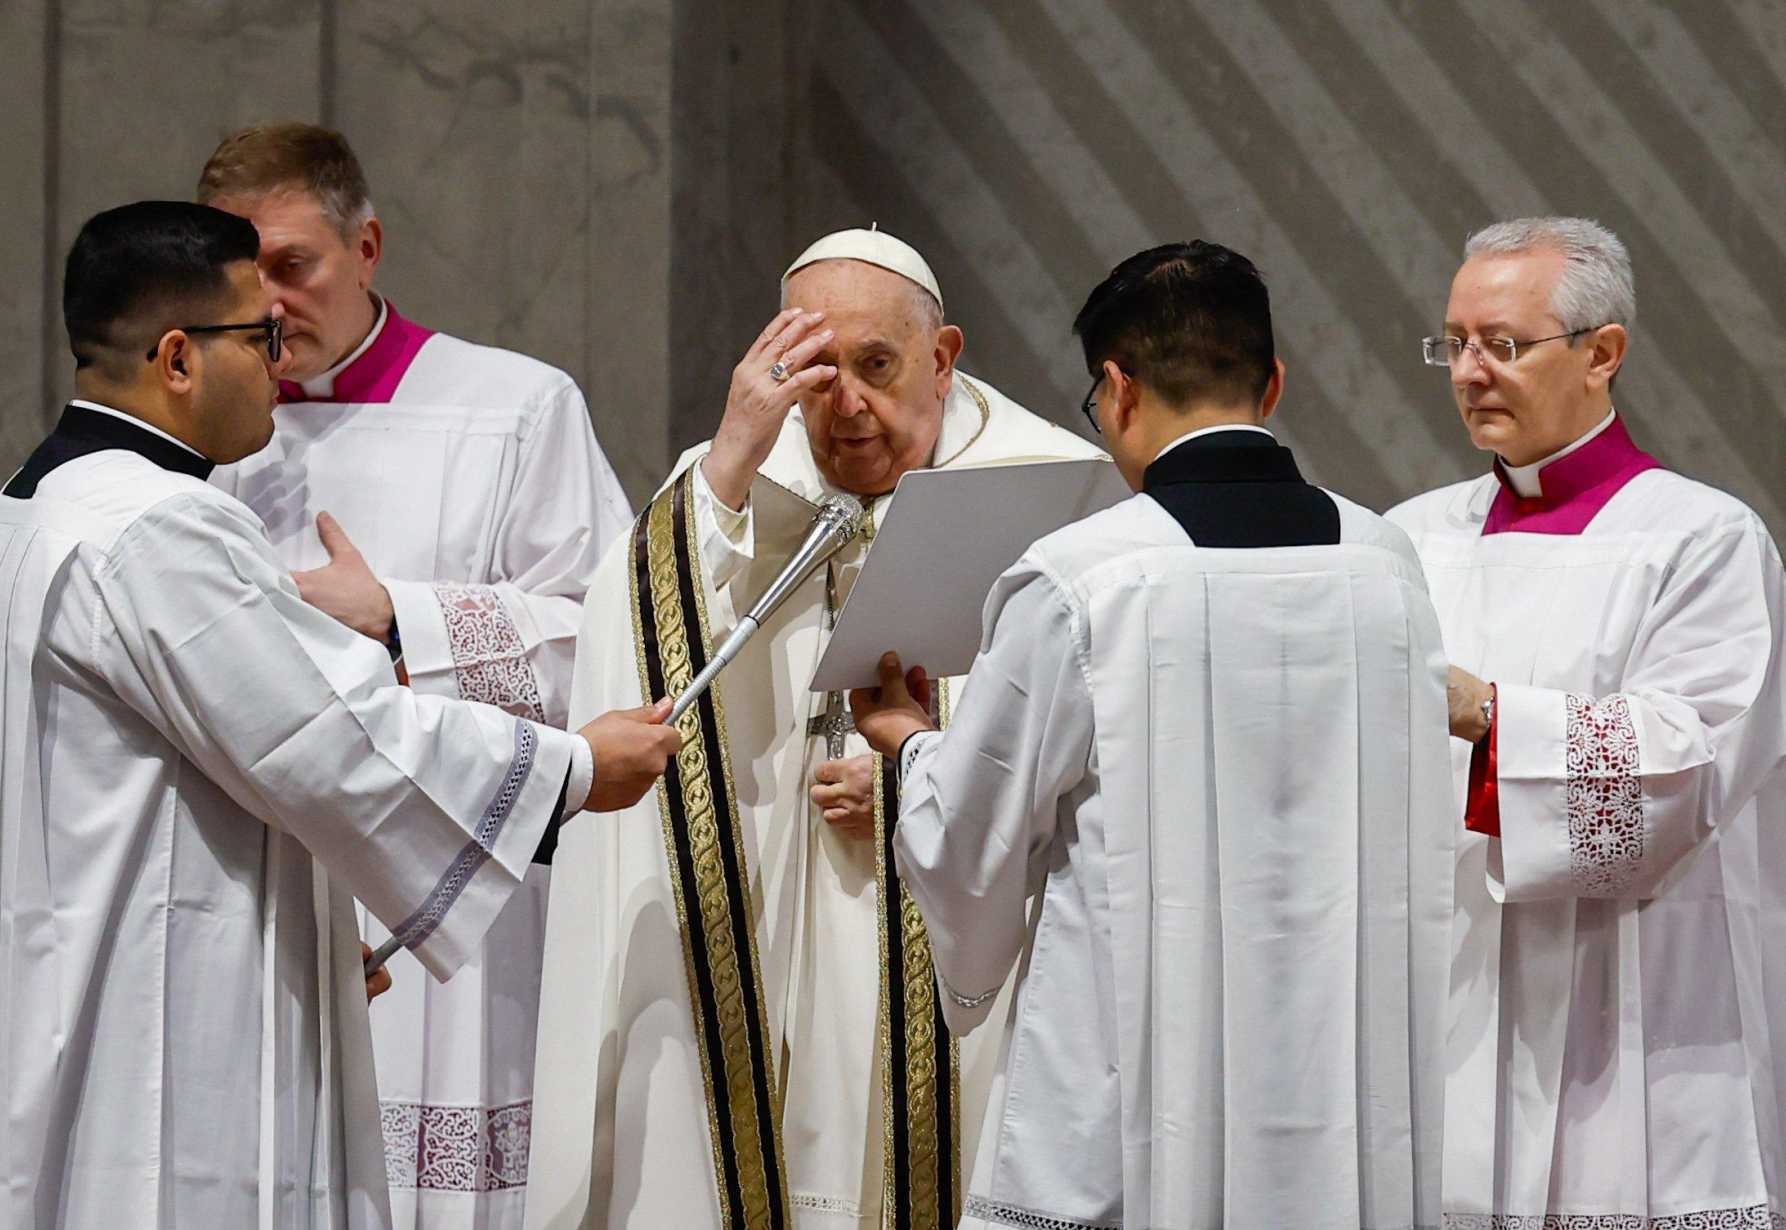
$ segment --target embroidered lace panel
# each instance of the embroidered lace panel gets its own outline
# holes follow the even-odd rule
[[[807,1209],[824,1213],[841,1215],[859,1219],[865,1217],[860,1204],[842,1198],[803,1192],[794,1192],[791,1196],[791,1203],[794,1207]]]
[[[520,717],[543,723],[545,719],[541,693],[517,628],[494,588],[486,585],[437,584],[434,591],[442,611],[459,694],[464,699],[492,704]]]
[[[1644,837],[1638,739],[1626,698],[1617,695],[1597,703],[1589,698],[1573,694],[1567,695],[1565,802],[1572,878],[1585,897],[1614,897],[1626,890],[1644,854]]]
[[[531,1101],[496,1107],[431,1105],[408,1102],[381,1102],[381,1119],[388,1184],[395,1189],[485,1192],[521,1188],[526,1185],[531,1131]]]
[[[1632,1214],[1472,1214],[1447,1213],[1444,1218],[1444,1230],[1786,1230],[1786,1216],[1762,1204],[1744,1207],[1709,1210],[1654,1217]]]
[[[508,771],[480,819],[469,842],[449,866],[423,903],[393,933],[404,947],[414,950],[427,940],[477,871],[491,856],[494,845],[531,771],[537,747],[538,735],[530,723],[518,720],[515,724],[515,750]]]
[[[1013,1227],[1023,1230],[1121,1230],[1121,1220],[1105,1220],[1091,1221],[1064,1217],[970,1194],[963,1204],[963,1218],[973,1217],[998,1225]]]

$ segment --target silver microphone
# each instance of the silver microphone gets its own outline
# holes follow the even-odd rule
[[[814,516],[804,541],[702,670],[676,700],[667,723],[673,725],[697,701],[721,670],[734,659],[747,641],[813,571],[856,538],[864,513],[862,503],[849,495],[833,493],[822,500]]]

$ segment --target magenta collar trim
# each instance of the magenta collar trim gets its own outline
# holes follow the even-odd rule
[[[280,381],[280,401],[288,403],[317,402],[342,403],[388,403],[420,349],[434,333],[402,317],[393,305],[386,299],[386,319],[378,335],[363,353],[335,377],[332,395],[312,398],[297,382]]]
[[[1574,452],[1545,466],[1540,473],[1541,495],[1534,498],[1522,497],[1512,488],[1498,457],[1493,468],[1500,485],[1483,527],[1483,535],[1512,532],[1564,535],[1580,534],[1608,502],[1633,478],[1648,470],[1662,468],[1659,461],[1635,447],[1620,417],[1616,419],[1599,435]]]

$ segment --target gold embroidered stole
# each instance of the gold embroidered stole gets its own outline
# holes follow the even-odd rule
[[[712,689],[680,719],[683,747],[658,787],[658,800],[690,992],[694,1032],[701,1060],[722,1225],[748,1230],[781,1230],[791,1224],[780,1133],[781,1107],[755,941],[749,875],[730,767],[723,711]],[[634,526],[631,594],[642,691],[647,698],[679,695],[704,666],[711,651],[695,534],[691,469],[642,513]]]
[[[781,1103],[755,936],[750,870],[734,792],[724,713],[717,689],[711,689],[679,721],[683,747],[658,787],[657,796],[690,993],[694,1034],[700,1055],[722,1225],[750,1230],[784,1230],[792,1221],[781,1134]],[[946,1230],[960,1219],[959,1054],[940,1013],[927,934],[916,904],[900,885],[890,843],[897,817],[897,775],[892,763],[874,758],[874,799],[881,977],[879,1012],[884,1126],[883,1226],[893,1230]],[[642,694],[650,698],[678,695],[705,665],[711,650],[696,534],[692,467],[642,513],[634,525],[630,592]]]
[[[959,1052],[942,1016],[927,930],[915,901],[901,884],[891,844],[898,815],[898,775],[895,761],[876,754],[874,768],[874,806],[881,976],[878,1021],[882,1053],[881,1074],[884,1115],[884,1177],[882,1225],[890,1230],[948,1230],[959,1222],[961,1212]]]

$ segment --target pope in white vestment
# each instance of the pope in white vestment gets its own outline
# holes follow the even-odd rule
[[[884,1000],[876,842],[828,826],[808,794],[820,763],[867,754],[867,745],[847,727],[841,698],[808,691],[834,613],[846,599],[870,546],[872,528],[801,586],[719,679],[713,712],[690,711],[714,737],[681,765],[683,787],[645,801],[599,833],[567,830],[555,862],[542,1001],[528,1226],[543,1228],[873,1227],[916,1187],[882,1124],[945,1138],[920,1164],[941,1168],[944,1185],[964,1179],[996,1057],[996,1040],[961,1047],[958,1078],[938,1022],[934,1095],[950,1102],[926,1122],[905,1104],[908,1072],[887,1066],[880,1021]],[[687,665],[689,641],[722,641],[801,540],[816,502],[837,488],[816,465],[805,400],[783,420],[742,509],[719,502],[700,463],[712,444],[689,450],[629,541],[610,550],[592,586],[578,654],[571,717],[644,692],[642,676]],[[930,465],[957,467],[1099,455],[1093,446],[1027,412],[979,378],[948,370]],[[935,296],[934,280],[913,251],[884,234],[855,233],[831,265],[860,260],[894,270]],[[871,372],[837,377],[828,396],[852,397]],[[730,930],[705,910],[750,909]],[[890,501],[877,499],[868,520],[878,525]],[[686,884],[667,850],[688,861]],[[705,821],[718,798],[718,833]],[[665,621],[670,606],[690,629]]]
[[[1473,1228],[1556,1224],[1593,1230],[1614,1227],[1776,1226],[1786,1219],[1786,986],[1778,970],[1786,936],[1786,696],[1786,581],[1775,545],[1758,516],[1731,496],[1657,466],[1610,416],[1589,441],[1536,471],[1543,493],[1521,499],[1500,471],[1421,496],[1390,513],[1418,547],[1452,663],[1496,685],[1492,742],[1479,745],[1473,811],[1494,814],[1459,844],[1445,1174],[1448,1225]],[[1453,741],[1458,804],[1470,793],[1472,748]]]
[[[519,887],[564,791],[581,738],[524,718],[396,687],[386,650],[305,603],[248,508],[203,480],[211,466],[186,447],[105,407],[76,403],[51,441],[69,459],[44,473],[30,465],[0,503],[0,591],[7,596],[4,754],[0,774],[0,1086],[8,1097],[0,1128],[0,1228],[385,1227],[389,1218],[354,897],[397,929],[430,978],[447,978],[477,952],[484,932]]]
[[[372,333],[334,368],[299,385],[284,381],[273,442],[264,450],[213,478],[260,515],[282,563],[294,572],[327,563],[314,522],[326,510],[342,526],[390,594],[409,684],[419,692],[491,703],[537,723],[566,724],[572,656],[585,591],[603,549],[626,529],[628,503],[592,432],[584,399],[567,374],[518,353],[471,343],[415,325],[381,299]],[[532,1116],[533,1047],[550,868],[539,866],[490,928],[481,952],[448,984],[400,952],[391,962],[394,985],[371,1013],[385,1144],[396,1225],[520,1226]],[[369,917],[366,938],[376,946],[388,933]]]

